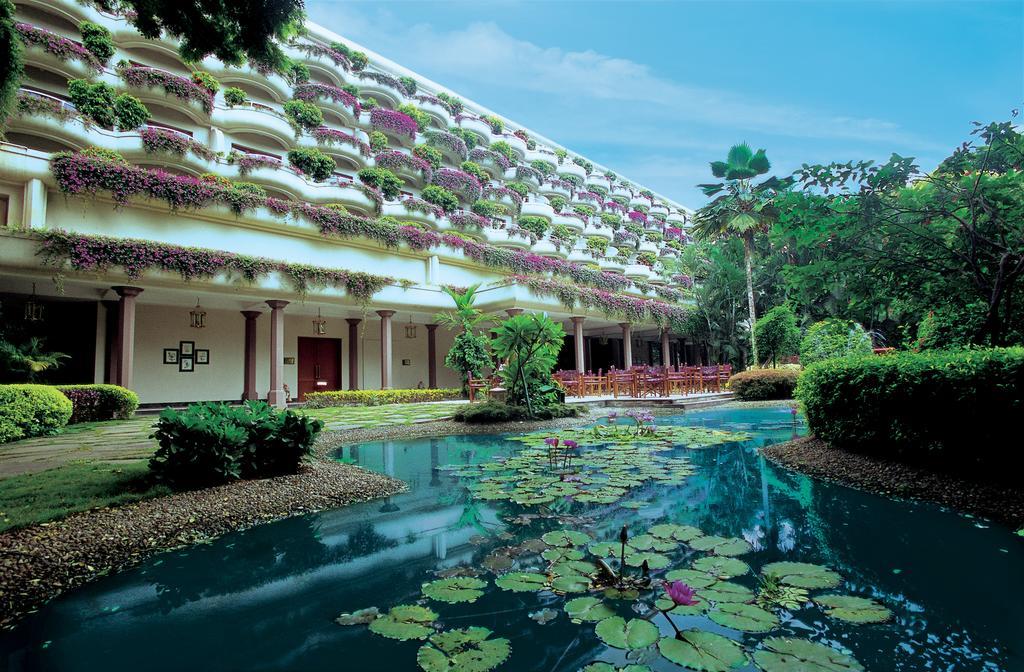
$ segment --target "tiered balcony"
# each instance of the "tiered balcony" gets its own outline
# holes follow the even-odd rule
[[[491,126],[486,121],[474,116],[466,116],[464,112],[463,115],[458,119],[457,123],[459,127],[472,133],[478,139],[480,146],[489,146],[492,140]]]
[[[568,255],[568,251],[564,246],[557,248],[551,240],[545,238],[539,240],[531,247],[531,251],[536,254],[547,257],[559,258],[564,259]]]
[[[567,157],[561,165],[557,166],[556,173],[561,176],[568,175],[576,177],[583,181],[586,177],[586,172],[583,167],[573,163]]]
[[[609,241],[613,240],[613,233],[610,228],[602,226],[597,226],[592,221],[586,224],[583,233],[583,237],[599,237]]]
[[[103,72],[97,68],[95,61],[91,62],[86,58],[71,58],[67,60],[63,60],[40,45],[29,43],[24,45],[23,58],[25,65],[35,66],[43,70],[59,73],[68,79],[94,79]],[[69,38],[64,38],[80,46],[78,42]],[[53,34],[60,39],[65,36]],[[113,80],[107,83],[116,83]]]
[[[524,160],[528,163],[537,160],[542,160],[557,166],[558,162],[556,155],[548,150],[538,147],[532,150],[527,149],[524,155]]]
[[[606,189],[610,189],[610,185],[609,180],[599,173],[596,171],[585,178],[584,184],[588,186],[597,186]]]
[[[310,68],[311,72],[326,78],[333,86],[340,86],[356,79],[349,74],[343,61],[337,62],[326,52],[300,49],[293,46],[286,46],[282,49],[291,60],[305,65]]]
[[[659,243],[654,242],[643,239],[642,238],[638,245],[637,249],[641,252],[651,252],[657,254],[659,247]]]
[[[632,263],[624,266],[623,272],[626,277],[635,280],[645,281],[649,276],[650,272],[647,266],[637,263]]]
[[[269,136],[273,138],[284,146],[292,146],[295,142],[295,133],[284,114],[271,107],[257,103],[250,102],[232,107],[225,107],[215,106],[211,118],[212,125],[233,134],[244,133],[252,133]]]
[[[381,214],[387,216],[392,216],[402,221],[409,220],[425,224],[436,230],[441,230],[444,218],[437,217],[434,213],[426,212],[416,209],[407,207],[404,199],[396,202],[386,202],[382,205]]]
[[[651,201],[645,197],[638,194],[635,194],[630,196],[630,206],[634,207],[638,205],[646,207],[651,207]]]
[[[521,216],[538,216],[546,218],[549,222],[553,220],[555,216],[553,208],[547,203],[536,200],[528,200],[523,202],[520,213]]]
[[[568,200],[571,196],[571,192],[568,187],[553,184],[550,182],[545,182],[538,188],[538,192],[547,196],[560,196]]]
[[[686,215],[682,213],[677,211],[673,211],[668,214],[667,219],[668,222],[678,225],[680,227],[687,224],[687,220]]]
[[[651,205],[650,211],[654,213],[658,213],[667,215],[669,212],[669,208],[661,202],[656,202]]]
[[[611,189],[610,194],[618,196],[622,196],[627,198],[631,198],[632,194],[631,190],[620,184],[615,183]]]
[[[556,213],[552,220],[552,225],[563,225],[578,234],[582,234],[585,227],[584,223],[578,218],[562,214]]]
[[[448,109],[439,103],[426,96],[414,96],[413,102],[421,110],[431,116],[434,123],[444,130],[450,127],[453,123],[453,118]]]
[[[391,81],[391,77],[373,77],[371,73],[359,73],[351,77],[356,81],[352,82],[357,86],[362,97],[371,97],[377,100],[382,106],[393,109],[406,102],[406,94],[397,81]]]
[[[504,228],[490,228],[483,231],[485,240],[492,245],[514,249],[529,250],[532,246],[530,239],[510,235],[508,231]]]
[[[245,83],[259,88],[268,92],[270,98],[278,102],[284,102],[292,97],[291,87],[283,77],[275,72],[262,72],[248,63],[240,66],[227,66],[215,58],[209,57],[202,60],[198,65],[199,69],[209,73],[219,80],[223,86],[232,86],[238,83]]]
[[[373,159],[364,155],[357,145],[338,142],[333,142],[323,139],[319,139],[311,135],[302,135],[297,141],[298,147],[317,148],[331,156],[341,165],[349,165],[359,167],[365,167],[373,164]],[[366,135],[361,129],[345,129],[346,132],[368,143]],[[410,176],[415,180],[422,180],[422,176],[418,174]]]
[[[499,136],[495,136],[494,140],[501,140],[507,143],[521,160],[525,158],[527,150],[527,146],[526,142],[516,135],[510,133],[506,133]]]

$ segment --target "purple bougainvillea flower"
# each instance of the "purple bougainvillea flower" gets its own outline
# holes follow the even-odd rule
[[[672,600],[674,604],[681,606],[695,606],[698,602],[694,589],[681,581],[677,581],[671,582],[665,582],[664,584],[667,596]]]

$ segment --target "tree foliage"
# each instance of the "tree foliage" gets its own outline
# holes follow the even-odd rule
[[[774,368],[778,358],[795,354],[798,350],[800,339],[800,333],[796,320],[796,316],[788,305],[784,304],[771,309],[755,323],[755,340],[758,350],[764,361],[770,360]]]
[[[552,321],[547,315],[534,313],[514,316],[501,323],[495,331],[492,347],[497,358],[505,362],[500,374],[508,393],[508,402],[514,405],[525,405],[530,415],[534,415],[535,411],[557,402],[557,389],[552,378],[552,372],[558,360],[558,356],[564,341],[565,334],[561,324]]]

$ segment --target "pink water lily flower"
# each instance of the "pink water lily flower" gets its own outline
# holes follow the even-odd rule
[[[673,582],[664,582],[666,593],[669,598],[677,605],[684,606],[695,606],[698,602],[694,589],[681,581],[678,580]]]
[[[559,439],[555,437],[549,437],[544,440],[544,443],[553,448],[557,448],[559,444]]]
[[[564,448],[568,450],[573,450],[578,448],[578,442],[571,440],[564,440],[563,443]]]

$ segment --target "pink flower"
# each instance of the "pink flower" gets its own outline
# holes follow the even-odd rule
[[[686,606],[695,606],[698,602],[694,589],[679,580],[670,583],[666,581],[664,584],[667,596],[672,600],[675,605]]]
[[[549,437],[544,440],[544,443],[553,448],[557,448],[559,444],[559,439],[555,437]]]

